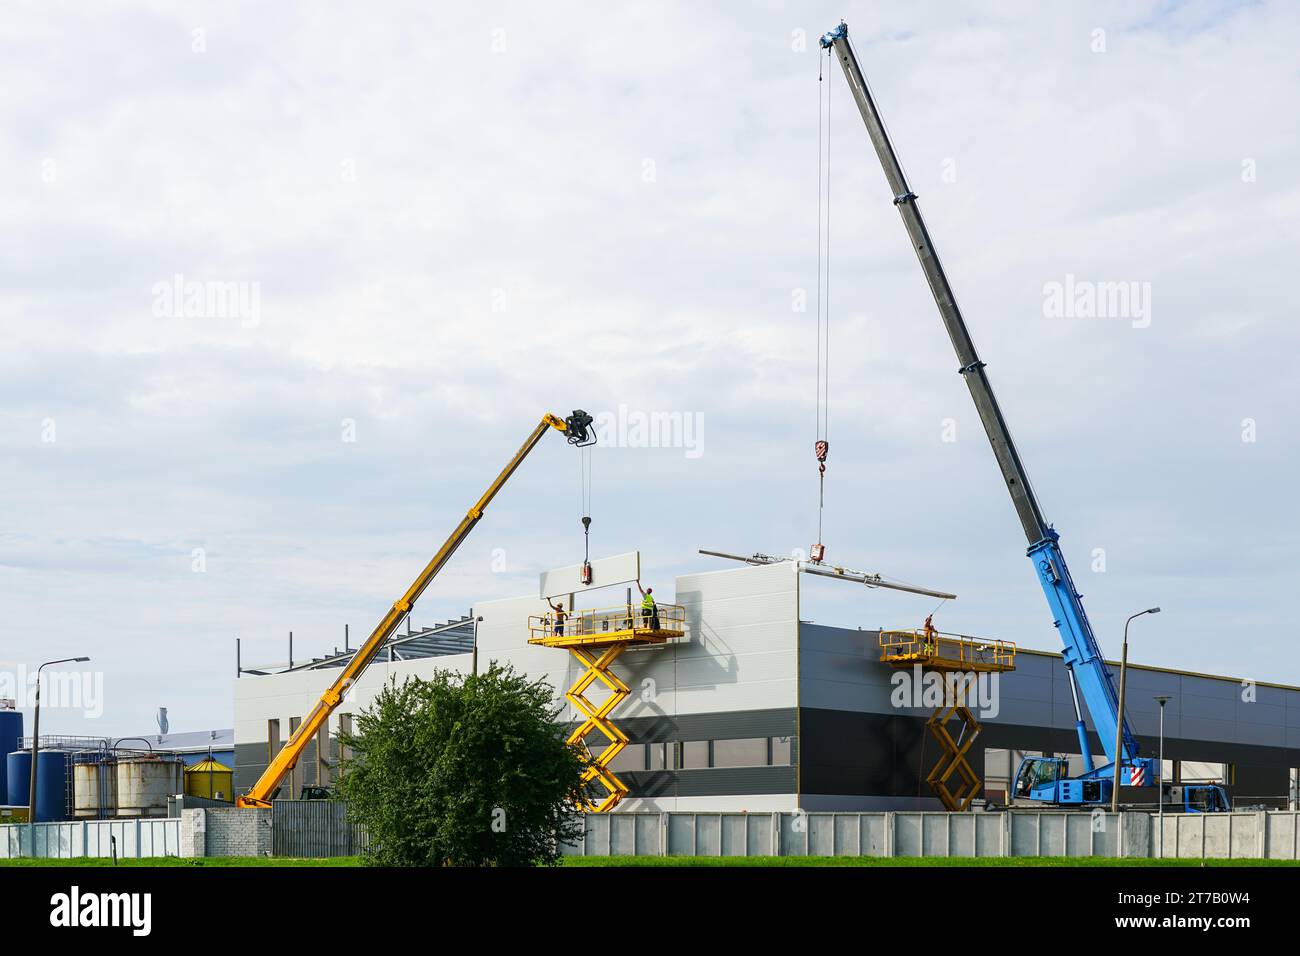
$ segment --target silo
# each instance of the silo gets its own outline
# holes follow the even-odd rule
[[[53,750],[40,750],[37,763],[37,789],[36,822],[58,822],[67,818],[67,795],[69,759],[68,752]],[[8,803],[16,805],[28,805],[31,764],[31,752],[24,750],[10,753],[7,758],[7,789]]]
[[[23,718],[21,712],[12,709],[13,701],[0,699],[0,757],[19,750],[23,731]],[[7,801],[7,760],[0,760],[0,802]]]
[[[167,816],[168,796],[183,793],[183,762],[177,758],[153,756],[120,757],[116,765],[117,795],[117,816],[122,817],[140,817]]]
[[[233,770],[209,756],[185,770],[185,794],[217,800],[233,801]]]
[[[117,779],[115,762],[112,757],[96,754],[91,758],[75,762],[73,766],[74,790],[74,817],[78,819],[104,819],[114,817],[117,811]]]

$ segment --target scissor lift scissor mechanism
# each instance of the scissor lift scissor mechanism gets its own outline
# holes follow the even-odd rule
[[[529,618],[530,644],[566,649],[583,667],[583,673],[565,693],[565,697],[585,718],[570,735],[567,742],[584,746],[587,765],[582,780],[585,789],[579,805],[585,812],[610,812],[629,793],[629,788],[610,768],[610,764],[628,744],[628,738],[610,717],[630,693],[630,688],[611,670],[613,664],[628,647],[661,644],[685,634],[685,609],[675,605],[658,605],[652,615],[631,604],[605,608],[576,610],[566,614],[562,622],[554,615],[536,615]],[[587,694],[599,683],[610,693],[601,703],[593,702]],[[599,749],[592,751],[593,736]]]
[[[928,625],[916,630],[880,631],[881,660],[896,669],[912,669],[919,666],[923,671],[938,672],[946,678],[943,703],[936,707],[926,723],[927,730],[939,744],[942,752],[925,780],[948,811],[966,811],[983,785],[966,757],[983,727],[967,704],[966,676],[1015,670],[1016,646],[1009,641],[990,641],[942,633]],[[955,717],[959,722],[956,737],[947,727]],[[957,679],[946,681],[950,675]]]

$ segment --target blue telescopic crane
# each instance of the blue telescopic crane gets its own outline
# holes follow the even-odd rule
[[[1019,797],[1068,807],[1110,803],[1118,764],[1121,786],[1156,786],[1156,760],[1139,756],[1139,748],[1118,708],[1117,694],[1062,552],[1057,532],[1046,522],[989,381],[985,364],[979,357],[919,209],[916,194],[911,190],[849,40],[847,24],[842,23],[821,38],[821,46],[837,56],[883,169],[896,205],[914,248],[959,361],[959,370],[969,390],[1029,543],[1028,553],[1050,607],[1064,647],[1063,657],[1069,675],[1084,773],[1070,778],[1066,761],[1055,757],[1025,758],[1017,772],[1013,793]],[[1096,766],[1080,706],[1081,695],[1104,748],[1107,763]],[[1114,754],[1117,724],[1122,728],[1121,754]]]

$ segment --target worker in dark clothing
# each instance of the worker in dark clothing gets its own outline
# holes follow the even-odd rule
[[[654,630],[659,630],[660,626],[657,604],[653,595],[653,588],[642,588],[638,579],[637,586],[642,596],[641,613],[643,627],[648,626]]]
[[[565,606],[562,601],[559,603],[555,603],[548,598],[547,602],[555,614],[554,632],[555,636],[564,636],[567,613]]]

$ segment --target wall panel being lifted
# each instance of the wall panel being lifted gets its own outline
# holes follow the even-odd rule
[[[629,583],[640,579],[639,550],[609,557],[595,559],[590,562],[592,570],[592,583],[588,585],[581,583],[582,564],[541,572],[539,583],[539,597],[552,598],[602,587]]]

